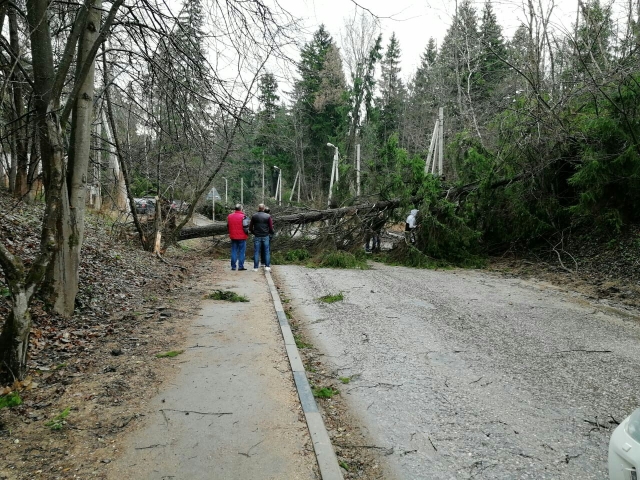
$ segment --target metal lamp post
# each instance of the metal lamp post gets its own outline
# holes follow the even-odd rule
[[[228,205],[228,181],[226,177],[222,177],[225,181],[225,207],[229,206]]]

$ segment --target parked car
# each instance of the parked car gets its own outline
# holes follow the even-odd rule
[[[640,468],[640,407],[622,421],[614,431],[611,437],[609,445],[608,460],[609,480],[638,480],[638,471]]]
[[[187,212],[189,208],[189,204],[188,203],[181,200],[173,200],[170,205],[169,209],[177,212],[183,214]]]
[[[137,214],[153,214],[155,211],[155,199],[147,197],[140,198],[134,198],[135,205]]]

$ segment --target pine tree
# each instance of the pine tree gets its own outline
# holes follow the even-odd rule
[[[424,52],[420,58],[420,64],[418,67],[411,86],[411,98],[413,104],[418,103],[422,105],[427,104],[432,104],[434,100],[434,87],[433,70],[437,57],[437,51],[435,38],[431,37]]]
[[[328,183],[332,156],[326,145],[329,142],[342,147],[345,141],[347,123],[346,118],[348,107],[344,75],[339,50],[322,24],[311,40],[301,49],[301,60],[298,66],[299,78],[294,87],[295,108],[294,116],[301,120],[306,137],[309,141],[305,156],[311,159],[310,165],[313,170],[309,172],[314,176],[317,189],[323,191]]]
[[[378,101],[378,106],[380,114],[379,127],[379,131],[380,139],[384,142],[388,139],[391,134],[398,132],[400,125],[400,120],[405,94],[405,89],[402,81],[400,77],[400,61],[401,53],[399,42],[393,32],[381,63],[380,97]]]
[[[502,59],[507,59],[507,48],[502,33],[502,29],[498,22],[490,0],[487,0],[484,7],[483,12],[482,23],[480,31],[480,48],[479,75],[477,78],[477,86],[481,98],[488,98],[508,73],[508,67]]]
[[[278,102],[281,98],[277,95],[278,85],[277,81],[272,73],[267,72],[260,77],[258,89],[259,89],[258,99],[261,105],[261,109],[260,112],[263,118],[271,120],[274,119],[278,109]]]
[[[477,24],[476,12],[469,0],[464,0],[459,6],[444,39],[437,60],[438,79],[440,84],[440,104],[448,111],[449,125],[456,129],[455,121],[457,117],[467,117],[470,111],[472,98],[477,89],[479,46],[479,34]],[[467,125],[458,127],[467,128]]]
[[[409,100],[406,109],[406,124],[403,130],[406,146],[411,153],[424,151],[432,133],[434,114],[437,110],[438,102],[437,93],[437,86],[434,67],[437,59],[437,50],[435,38],[430,38],[425,50],[420,58],[420,63],[412,80],[409,85]]]

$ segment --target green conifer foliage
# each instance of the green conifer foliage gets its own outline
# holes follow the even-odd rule
[[[496,90],[508,72],[509,68],[504,61],[507,57],[507,48],[502,33],[502,29],[498,22],[490,0],[487,0],[483,9],[482,24],[480,30],[480,46],[479,75],[477,80],[479,93],[482,98],[487,98]]]
[[[399,131],[405,96],[405,88],[400,77],[400,71],[401,51],[399,43],[394,32],[391,37],[383,58],[381,62],[382,71],[380,83],[380,97],[378,101],[378,106],[380,114],[379,125],[379,134],[382,141],[384,142],[394,133]]]

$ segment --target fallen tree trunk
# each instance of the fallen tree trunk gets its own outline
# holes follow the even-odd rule
[[[327,220],[338,219],[348,215],[363,214],[397,208],[403,203],[399,198],[386,201],[350,206],[334,209],[305,211],[300,213],[280,216],[274,216],[274,225],[279,228],[284,225],[300,225]],[[225,222],[219,222],[208,225],[184,228],[180,231],[178,241],[188,239],[227,234],[227,227]],[[452,200],[457,199],[479,188],[480,181],[463,186],[442,191],[441,196]],[[490,188],[497,188],[522,179],[525,175],[521,174],[512,178],[499,180],[491,184]],[[422,197],[411,197],[406,204],[418,204],[422,201]]]
[[[370,204],[362,204],[334,209],[305,211],[300,213],[274,217],[274,224],[277,228],[283,225],[299,225],[327,220],[336,219],[361,212],[366,213],[397,208],[401,203],[400,198],[387,201],[383,201]],[[178,240],[185,240],[193,238],[227,234],[227,223],[219,222],[208,225],[185,228],[181,230]],[[410,199],[412,203],[420,200],[418,197]]]

